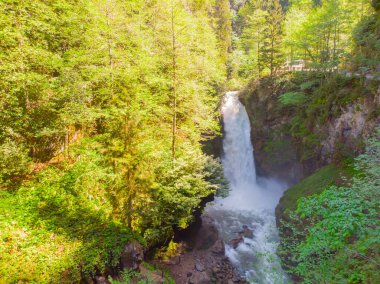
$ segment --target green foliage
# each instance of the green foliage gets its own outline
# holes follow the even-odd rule
[[[380,31],[380,21],[379,16],[375,14],[364,18],[363,18],[355,28],[353,32],[355,51],[351,59],[354,69],[357,69],[365,67],[368,68],[368,71],[374,72],[378,71],[377,67],[380,60],[380,41],[379,37]]]
[[[282,71],[292,70],[303,71],[319,70],[325,72],[329,72],[340,69],[358,70],[363,67],[374,73],[379,60],[379,19],[378,15],[371,6],[371,0],[336,0],[318,1],[308,0],[286,1],[280,5],[284,1],[272,0],[268,1],[257,0],[232,3],[236,12],[233,24],[234,30],[233,45],[233,51],[229,64],[231,84],[247,84],[249,79],[257,78]],[[376,11],[376,3],[372,5]],[[295,65],[295,61],[303,62]]]
[[[150,246],[171,237],[174,226],[184,227],[188,225],[201,200],[216,191],[224,192],[227,187],[219,161],[210,159],[201,153],[201,142],[207,137],[212,137],[219,131],[217,105],[225,77],[224,63],[228,47],[229,20],[228,1],[224,1],[222,9],[212,1],[151,1],[129,0],[63,1],[6,1],[0,2],[0,114],[0,189],[15,189],[5,200],[3,214],[13,216],[2,221],[0,228],[5,254],[0,259],[0,278],[10,283],[19,281],[45,283],[79,282],[80,278],[115,267],[123,246],[134,237]],[[11,214],[12,205],[17,206],[16,215]],[[217,31],[213,28],[218,25],[224,29]],[[20,232],[24,227],[29,233]]]
[[[302,105],[307,99],[306,95],[304,93],[298,92],[288,92],[283,94],[279,97],[279,99],[280,103],[285,106],[295,106]]]
[[[1,183],[4,186],[10,183],[15,183],[18,179],[18,182],[29,172],[30,160],[23,145],[18,144],[15,142],[10,140],[6,140],[3,144],[0,145],[0,191],[1,189]]]
[[[342,173],[342,169],[332,164],[322,168],[316,172],[289,189],[285,192],[281,202],[281,210],[285,210],[285,208],[291,211],[295,210],[297,206],[297,201],[302,197],[320,193],[328,186],[333,184],[338,176]]]
[[[319,137],[308,127],[306,126],[303,118],[299,115],[296,115],[291,121],[290,133],[299,144],[301,149],[300,154],[300,159],[305,160],[309,159],[315,156],[317,149],[320,143]]]
[[[210,157],[206,157],[206,161],[204,167],[205,176],[205,180],[208,182],[215,188],[217,197],[218,196],[224,197],[228,196],[229,192],[229,185],[228,181],[224,176],[223,168],[220,159],[214,159]]]
[[[347,59],[347,54],[352,52],[353,41],[352,32],[357,23],[366,15],[371,13],[370,1],[349,1],[345,0],[331,1],[323,1],[318,5],[314,5],[313,1],[294,1],[287,13],[285,28],[286,32],[285,42],[286,44],[286,51],[291,60],[295,59],[303,59],[308,63],[309,67],[327,70],[337,67]]]
[[[369,94],[374,93],[376,87],[373,87],[371,82],[365,82],[359,78],[348,78],[338,73],[328,74],[321,72],[300,72],[298,73],[288,73],[278,77],[277,82],[270,84],[271,88],[278,88],[281,95],[276,95],[277,103],[276,115],[282,115],[286,114],[290,120],[289,127],[282,129],[282,135],[291,135],[299,150],[298,157],[302,160],[307,160],[319,154],[319,149],[320,143],[324,138],[316,134],[323,126],[328,121],[333,117],[339,117],[344,109],[344,107],[354,103],[359,103],[361,99]],[[336,144],[336,160],[341,161],[351,156],[352,149]]]
[[[340,115],[343,107],[358,100],[359,99],[372,91],[368,89],[368,85],[358,78],[347,78],[339,74],[334,74],[321,81],[320,86],[313,91],[313,94],[305,112],[307,118],[308,124],[313,124],[317,121],[319,123],[325,123],[328,118],[332,116],[336,117]]]
[[[10,194],[1,199],[2,204],[1,235],[1,241],[2,251],[10,252],[3,254],[0,263],[0,276],[7,282],[13,282],[23,278],[33,282],[44,283],[78,281],[84,276],[90,276],[96,269],[103,271],[109,267],[114,267],[118,265],[120,255],[125,244],[133,237],[132,233],[118,222],[113,220],[111,204],[107,200],[107,194],[104,189],[106,183],[110,177],[108,170],[101,167],[98,160],[89,160],[89,156],[71,166],[67,165],[60,168],[50,167],[40,173],[36,180],[24,186],[16,193]]]
[[[152,205],[149,210],[145,209],[144,216],[145,229],[144,238],[151,244],[164,240],[171,237],[173,224],[183,229],[187,227],[193,219],[193,213],[198,207],[202,199],[214,193],[218,190],[224,192],[227,186],[222,176],[221,166],[218,162],[214,161],[200,153],[193,152],[188,154],[186,158],[182,159],[178,159],[173,162],[162,163],[156,173],[157,179],[157,183],[156,187],[152,193]]]
[[[111,278],[113,277],[108,277],[108,281],[113,284],[148,284],[155,283],[158,281],[154,278],[161,277],[162,273],[164,276],[164,284],[175,284],[174,280],[169,276],[167,272],[163,272],[155,267],[147,263],[142,264],[144,271],[140,273],[132,270],[123,270],[120,276],[116,279]],[[145,267],[147,270],[146,272]]]
[[[246,85],[250,79],[278,72],[284,62],[284,58],[282,50],[284,14],[279,0],[271,0],[269,1],[245,1],[239,5],[238,13],[235,20],[234,26],[238,27],[235,36],[232,40],[232,45],[233,49],[228,66],[230,83],[232,86],[242,84]]]
[[[297,209],[290,213],[291,218],[285,221],[282,227],[283,241],[281,247],[282,255],[288,255],[287,260],[293,263],[293,267],[288,267],[292,274],[302,279],[302,283],[314,283],[318,282],[337,283],[377,283],[380,278],[377,267],[380,258],[379,251],[380,239],[378,235],[379,224],[378,217],[380,205],[379,200],[380,170],[379,166],[380,152],[380,138],[379,134],[368,141],[366,152],[357,158],[355,164],[356,170],[359,174],[355,176],[344,186],[330,186],[323,191],[312,196],[298,199]]]
[[[301,90],[306,91],[308,91],[313,89],[319,85],[320,81],[318,80],[309,80],[311,81],[307,81],[303,83],[299,86]]]
[[[228,58],[228,54],[231,47],[231,40],[232,28],[231,17],[230,4],[228,0],[220,0],[215,7],[215,17],[217,21],[216,24],[216,31],[218,39],[219,47],[224,62],[227,62]]]

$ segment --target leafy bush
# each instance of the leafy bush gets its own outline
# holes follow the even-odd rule
[[[282,94],[279,98],[280,103],[285,106],[295,106],[300,105],[306,102],[307,100],[307,98],[305,94],[300,92],[287,92],[289,93]]]
[[[378,35],[380,27],[380,21],[378,15],[374,14],[362,19],[359,23],[355,28],[353,32],[353,36],[355,43],[355,52],[351,59],[354,69],[366,68],[370,71],[374,72],[379,64],[380,56],[380,40]]]
[[[190,151],[185,158],[179,158],[174,161],[165,161],[161,163],[160,167],[156,169],[156,186],[152,193],[152,205],[148,208],[144,208],[144,223],[143,225],[144,237],[150,245],[151,244],[167,240],[171,237],[173,225],[182,228],[186,228],[193,220],[193,213],[199,206],[202,199],[218,191],[222,194],[226,194],[227,184],[224,178],[220,162],[204,155],[196,151]]]
[[[22,145],[18,144],[15,141],[7,140],[2,144],[0,146],[0,188],[2,183],[7,184],[15,182],[29,172],[30,158],[28,157],[26,149],[24,149]]]
[[[311,90],[316,87],[320,84],[320,80],[314,79],[315,80],[310,80],[303,83],[299,86],[301,90],[305,91],[306,90]]]
[[[102,166],[100,157],[91,152],[81,156],[81,160],[71,165],[60,165],[60,167],[50,167],[42,171],[34,181],[24,185],[16,192],[11,194],[3,192],[0,198],[0,247],[2,254],[0,261],[0,278],[7,283],[13,283],[21,280],[29,282],[47,283],[79,282],[82,277],[90,277],[95,271],[104,272],[106,268],[114,267],[118,265],[120,255],[126,243],[133,238],[132,232],[112,216],[112,205],[108,199],[107,184],[112,181],[109,169]]]
[[[228,196],[229,190],[229,185],[228,180],[224,177],[223,168],[220,159],[215,159],[211,157],[207,156],[204,168],[205,176],[205,180],[210,183],[214,187],[216,191],[216,195],[224,197]]]
[[[378,234],[379,224],[378,218],[380,205],[380,168],[379,164],[380,158],[380,134],[368,142],[366,153],[358,157],[355,164],[358,174],[345,186],[332,186],[325,189],[322,193],[299,199],[296,211],[288,212],[290,219],[284,222],[282,229],[283,235],[283,241],[280,252],[287,254],[288,264],[293,262],[293,267],[288,266],[290,273],[301,279],[303,283],[379,283],[380,275],[378,271],[380,238]]]

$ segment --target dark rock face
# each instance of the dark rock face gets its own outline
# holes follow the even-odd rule
[[[313,74],[305,74],[305,81],[298,80],[296,85],[291,79],[295,76],[289,74],[282,77],[269,77],[254,81],[238,95],[245,106],[251,121],[251,137],[255,152],[256,169],[259,175],[270,176],[287,182],[290,187],[327,165],[333,166],[351,156],[357,156],[363,149],[363,140],[371,136],[380,124],[380,88],[375,81],[359,82],[355,78],[345,81],[340,79],[341,84],[330,86],[328,80],[324,81],[326,89],[315,87],[314,91],[304,91],[310,98],[312,103],[299,110],[294,107],[285,107],[279,103],[279,98],[282,94],[299,90],[299,84],[314,80]],[[316,192],[314,187],[303,191],[296,187],[296,191],[289,191],[290,197],[284,194],[276,208],[276,220],[280,233],[280,237],[293,235],[292,231],[281,226],[281,221],[291,221],[286,213],[286,209],[294,210],[299,198]],[[289,267],[294,265],[289,255],[281,255],[283,264]],[[317,108],[314,111],[310,110],[313,105]],[[351,93],[356,95],[348,99]],[[312,100],[313,96],[317,96],[317,100]],[[323,176],[323,180],[327,180],[327,176]]]
[[[261,80],[253,82],[244,90],[240,94],[240,99],[245,106],[251,122],[251,138],[255,153],[255,159],[257,174],[263,176],[270,176],[287,182],[290,184],[294,184],[307,174],[307,170],[303,164],[299,161],[297,147],[293,142],[292,137],[287,133],[283,131],[283,125],[287,124],[291,118],[291,114],[285,112],[279,108],[277,103],[279,94],[283,92],[282,87],[272,82],[272,78],[265,78]]]
[[[242,102],[245,106],[251,121],[251,137],[255,152],[256,169],[259,175],[273,177],[285,181],[291,186],[313,173],[317,169],[330,163],[341,159],[340,154],[356,155],[361,153],[363,138],[369,137],[380,122],[378,111],[380,107],[380,88],[356,99],[349,104],[343,105],[338,99],[332,107],[334,109],[323,124],[317,120],[309,121],[307,125],[308,131],[317,138],[319,143],[311,147],[307,142],[298,140],[291,136],[289,129],[292,120],[295,116],[295,112],[290,108],[283,108],[279,103],[279,96],[292,90],[292,83],[286,78],[267,77],[250,83],[239,95]],[[335,92],[349,93],[353,90],[347,89],[335,90]],[[283,83],[276,83],[278,79],[282,79]],[[304,149],[309,147],[308,152]]]
[[[125,245],[124,249],[120,258],[120,269],[122,270],[126,268],[131,269],[138,271],[140,263],[143,261],[144,257],[144,252],[143,247],[135,240]]]
[[[213,219],[207,215],[203,215],[201,219],[201,224],[197,229],[193,229],[187,236],[182,239],[183,246],[189,248],[179,256],[180,261],[174,262],[175,261],[159,262],[155,263],[157,266],[168,270],[176,283],[197,284],[204,284],[217,283],[221,284],[238,283],[248,283],[240,277],[225,255],[225,249],[224,244],[216,228],[213,223]]]

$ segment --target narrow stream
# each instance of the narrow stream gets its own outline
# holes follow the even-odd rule
[[[230,183],[230,195],[226,198],[217,198],[214,203],[206,208],[207,213],[215,219],[216,225],[226,244],[226,255],[241,274],[251,283],[265,284],[274,283],[286,283],[286,277],[280,266],[276,251],[278,243],[278,236],[275,221],[274,210],[286,186],[276,180],[257,177],[255,167],[253,151],[250,136],[251,131],[249,119],[246,110],[239,100],[237,92],[230,92],[225,95],[222,110],[225,134],[223,141],[224,154],[222,160],[226,177]],[[240,243],[234,248],[230,240],[239,238],[239,234],[243,229],[244,224],[253,232],[253,238],[244,236]]]

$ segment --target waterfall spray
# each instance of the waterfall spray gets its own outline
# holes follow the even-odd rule
[[[275,225],[274,210],[286,186],[272,179],[260,178],[256,176],[253,147],[251,143],[251,130],[249,118],[244,106],[240,103],[237,92],[229,92],[225,95],[222,107],[222,111],[224,126],[223,152],[222,160],[225,177],[230,181],[230,192],[227,198],[217,198],[213,206],[208,206],[207,211],[215,220],[217,226],[226,244],[226,254],[239,271],[252,283],[285,283],[286,278],[280,266],[279,261],[275,253],[278,243],[277,231]],[[243,224],[253,231],[254,237],[250,238],[242,237],[238,246],[230,246],[230,240],[237,237],[237,232],[241,231]]]

